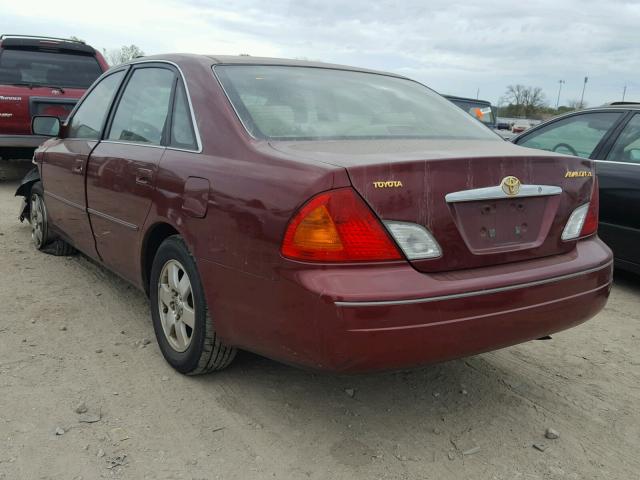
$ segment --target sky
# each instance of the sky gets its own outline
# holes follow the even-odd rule
[[[509,84],[519,84],[542,87],[549,106],[556,106],[561,79],[560,105],[580,98],[586,75],[585,103],[592,106],[622,99],[623,87],[627,85],[626,100],[640,100],[640,1],[597,0],[513,1],[504,0],[464,1],[310,0],[182,0],[76,1],[0,0],[0,32],[68,37],[74,35],[98,49],[113,49],[136,43],[146,54],[178,52],[264,56],[308,59],[395,72],[419,80],[441,93],[485,99],[497,105]]]

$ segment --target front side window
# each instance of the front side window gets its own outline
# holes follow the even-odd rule
[[[174,73],[169,69],[144,67],[135,70],[127,84],[117,107],[107,139],[111,140],[160,145],[167,123],[170,101],[174,80]]]
[[[395,138],[476,139],[501,141],[498,137],[450,102],[424,86],[409,80],[381,74],[309,67],[244,65],[217,65],[215,71],[240,118],[247,129],[254,137],[276,139],[332,139]]]
[[[78,108],[70,121],[68,131],[67,137],[72,138],[91,139],[96,140],[100,138],[101,131],[111,103],[124,75],[125,71],[120,71],[112,74],[101,80],[91,91]]]
[[[620,134],[613,147],[607,156],[606,160],[640,164],[640,114],[635,114]]]
[[[596,147],[605,135],[613,126],[620,117],[621,112],[595,112],[574,115],[552,123],[526,136],[522,140],[517,142],[518,145],[586,158],[590,157]]]

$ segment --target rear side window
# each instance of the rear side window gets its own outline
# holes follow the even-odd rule
[[[70,121],[68,135],[69,138],[93,139],[99,139],[109,107],[124,75],[125,71],[118,71],[102,79],[90,92],[78,108]]]
[[[194,131],[191,119],[191,114],[184,86],[183,87],[182,82],[178,82],[174,100],[174,104],[170,144],[172,147],[190,149],[197,149],[197,146]]]
[[[156,145],[160,145],[167,125],[171,94],[175,77],[173,72],[167,69],[146,67],[135,69],[118,104],[108,136],[109,140],[123,141]]]
[[[604,136],[613,126],[620,117],[621,112],[595,112],[576,115],[554,122],[528,135],[516,144],[528,147],[551,151],[564,154],[573,155],[585,158],[589,158],[593,151]]]
[[[88,55],[20,49],[1,49],[0,54],[0,84],[25,85],[86,89],[102,74],[102,70],[95,57]]]
[[[490,125],[494,125],[495,120],[491,106],[486,104],[487,103],[465,101],[456,99],[449,98],[450,101],[468,113],[473,117],[485,124]]]

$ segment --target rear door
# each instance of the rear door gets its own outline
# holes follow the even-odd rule
[[[61,139],[54,140],[45,152],[41,168],[46,204],[53,225],[70,240],[72,244],[90,256],[96,256],[95,245],[86,211],[85,188],[85,174],[88,156],[98,143],[112,102],[125,74],[125,69],[120,69],[100,80],[86,96],[71,118]]]
[[[87,197],[88,211],[96,241],[96,248],[104,263],[127,279],[136,282],[140,277],[140,262],[139,253],[140,231],[150,208],[157,169],[166,147],[169,128],[170,108],[177,76],[173,67],[167,64],[148,64],[144,63],[133,67],[114,109],[103,139],[90,156],[87,174]]]
[[[640,242],[640,113],[636,113],[629,120],[616,138],[612,139],[612,145],[597,162],[597,170],[600,188],[600,221],[599,234],[611,247],[617,260],[634,263],[640,266],[640,250],[638,246]]]

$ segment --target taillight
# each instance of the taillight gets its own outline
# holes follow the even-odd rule
[[[400,260],[402,256],[382,225],[362,199],[350,188],[343,188],[319,194],[306,203],[290,221],[285,234],[281,250],[283,256],[296,260],[330,262],[377,261]]]
[[[599,191],[597,177],[594,177],[590,202],[582,205],[574,210],[570,216],[564,229],[562,235],[562,240],[570,240],[591,235],[596,233],[598,225],[599,209]]]
[[[591,235],[597,232],[599,217],[599,186],[597,177],[594,177],[591,198],[588,211],[580,235],[582,237]]]
[[[385,225],[405,255],[409,260],[415,260],[435,258],[440,257],[442,253],[440,246],[429,230],[422,226],[414,223],[395,221],[384,221]]]

